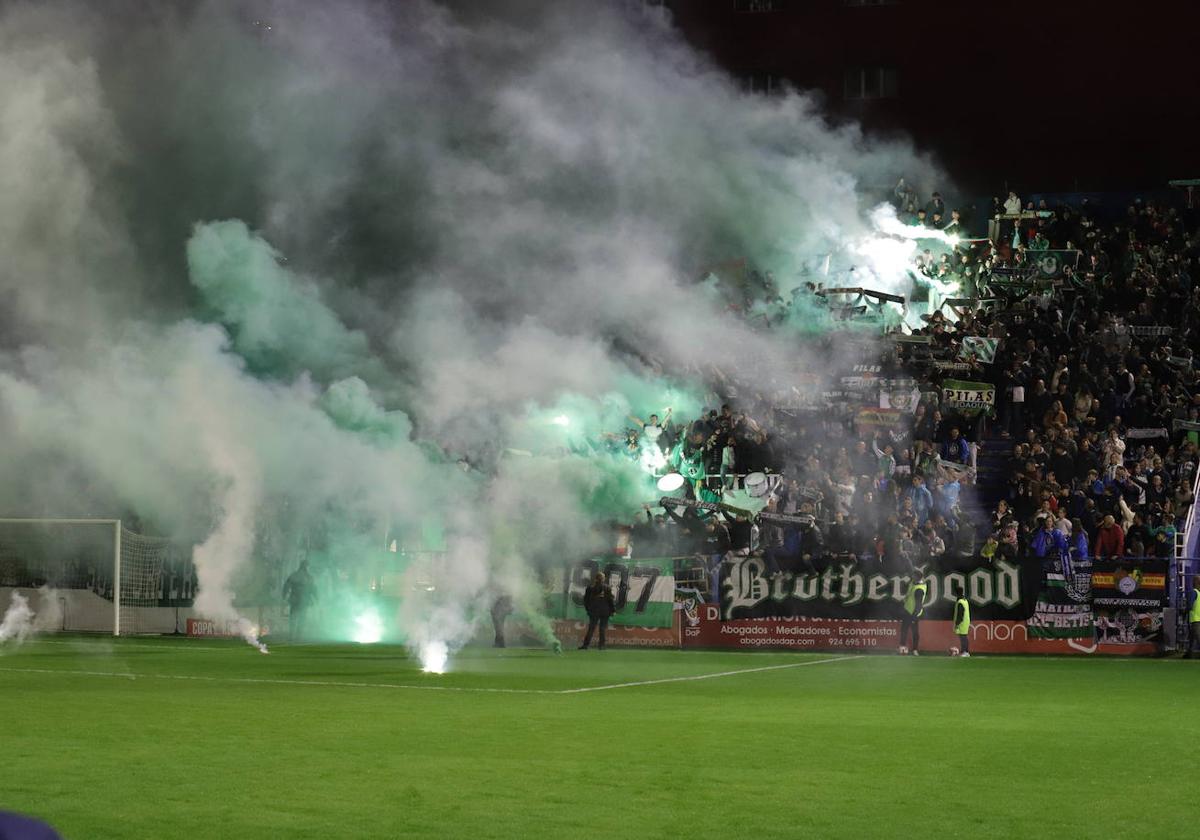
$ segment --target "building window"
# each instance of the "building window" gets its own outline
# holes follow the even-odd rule
[[[877,67],[848,68],[844,77],[844,96],[846,100],[862,100],[898,97],[898,73],[895,68]]]
[[[743,77],[743,87],[747,92],[769,95],[783,92],[783,78],[777,75],[765,72],[752,72]]]
[[[783,0],[734,0],[734,11],[738,13],[766,13],[778,11],[782,4]]]
[[[668,12],[667,0],[626,0],[626,6],[634,10],[649,16],[655,16],[665,20]]]

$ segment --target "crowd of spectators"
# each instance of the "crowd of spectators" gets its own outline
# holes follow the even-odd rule
[[[711,374],[714,402],[726,393],[740,396],[691,420],[652,418],[625,437],[631,454],[650,443],[672,459],[664,469],[685,472],[691,463],[700,477],[684,486],[688,497],[713,502],[724,500],[747,473],[777,474],[765,511],[799,517],[795,522],[761,521],[732,509],[712,513],[677,506],[633,524],[629,540],[634,556],[691,555],[717,559],[731,552],[760,553],[771,571],[816,570],[847,556],[888,569],[1035,557],[1063,570],[1098,556],[1170,556],[1192,502],[1200,424],[1200,382],[1192,354],[1200,318],[1200,288],[1195,281],[1200,243],[1195,214],[1139,201],[1118,220],[1099,221],[1087,207],[996,199],[986,236],[969,237],[960,211],[947,208],[937,192],[920,208],[903,184],[897,190],[898,211],[905,222],[962,234],[962,243],[921,254],[912,270],[918,299],[921,274],[955,286],[958,297],[974,300],[956,311],[917,300],[908,305],[928,307],[918,326],[888,334],[850,378],[867,384],[866,403],[834,399],[792,405],[773,390]],[[861,406],[878,404],[871,382],[909,386],[920,401],[895,424],[864,425]],[[994,410],[966,414],[943,402],[942,383],[948,376],[995,385]],[[1040,251],[1066,253],[1060,270],[1047,279],[1034,270]],[[967,336],[997,339],[993,358],[960,353]],[[835,371],[814,385],[827,396],[839,383]],[[793,292],[794,298],[819,294],[821,285],[808,282]],[[992,465],[979,474],[978,447],[990,448]],[[825,336],[831,356],[845,338]],[[774,278],[768,278],[763,294],[774,294]]]

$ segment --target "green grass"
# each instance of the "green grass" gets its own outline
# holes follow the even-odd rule
[[[1200,663],[1165,660],[863,657],[811,665],[823,656],[624,650],[567,652],[469,650],[455,659],[449,675],[424,675],[397,647],[277,647],[266,658],[243,645],[209,641],[60,638],[33,642],[0,658],[0,720],[3,748],[0,807],[42,816],[71,838],[389,838],[396,837],[547,838],[1021,837],[1175,837],[1195,823],[1188,790],[1194,776]],[[572,689],[780,666],[793,667],[573,693]]]

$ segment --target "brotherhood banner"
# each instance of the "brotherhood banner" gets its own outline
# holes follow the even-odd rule
[[[967,336],[962,339],[959,355],[960,359],[975,359],[984,364],[990,364],[994,362],[999,342],[998,338]]]
[[[942,386],[942,401],[944,407],[953,408],[970,415],[982,412],[990,413],[995,405],[995,385],[988,383],[950,379],[945,379]]]
[[[583,606],[583,592],[599,571],[605,573],[615,600],[616,612],[610,619],[611,625],[645,627],[672,627],[675,596],[674,563],[673,559],[642,559],[627,561],[619,559],[595,559],[576,564],[568,569],[568,573],[562,618],[573,621],[587,621],[587,613]]]
[[[911,576],[905,574],[885,574],[875,566],[869,568],[854,560],[835,563],[821,572],[786,572],[773,576],[768,574],[763,558],[749,557],[725,561],[720,570],[721,619],[816,617],[822,618],[896,620],[903,615],[903,599]],[[992,565],[975,559],[959,570],[930,573],[924,618],[950,619],[955,601],[954,586],[962,585],[972,606],[972,618],[1022,620],[1030,614],[1032,603],[1023,588],[1031,567],[1036,575],[1036,564],[1016,564],[1000,561]]]

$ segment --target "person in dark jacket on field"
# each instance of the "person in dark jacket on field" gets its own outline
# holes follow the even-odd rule
[[[289,606],[289,640],[293,642],[303,641],[305,635],[308,609],[316,599],[315,583],[308,569],[308,560],[303,560],[296,572],[289,576],[284,584],[282,593]]]
[[[615,600],[603,573],[597,573],[594,578],[592,584],[585,589],[583,600],[583,605],[589,617],[589,623],[587,631],[579,649],[588,649],[595,629],[599,626],[598,649],[603,650],[606,646],[606,630],[610,616],[615,612]]]

